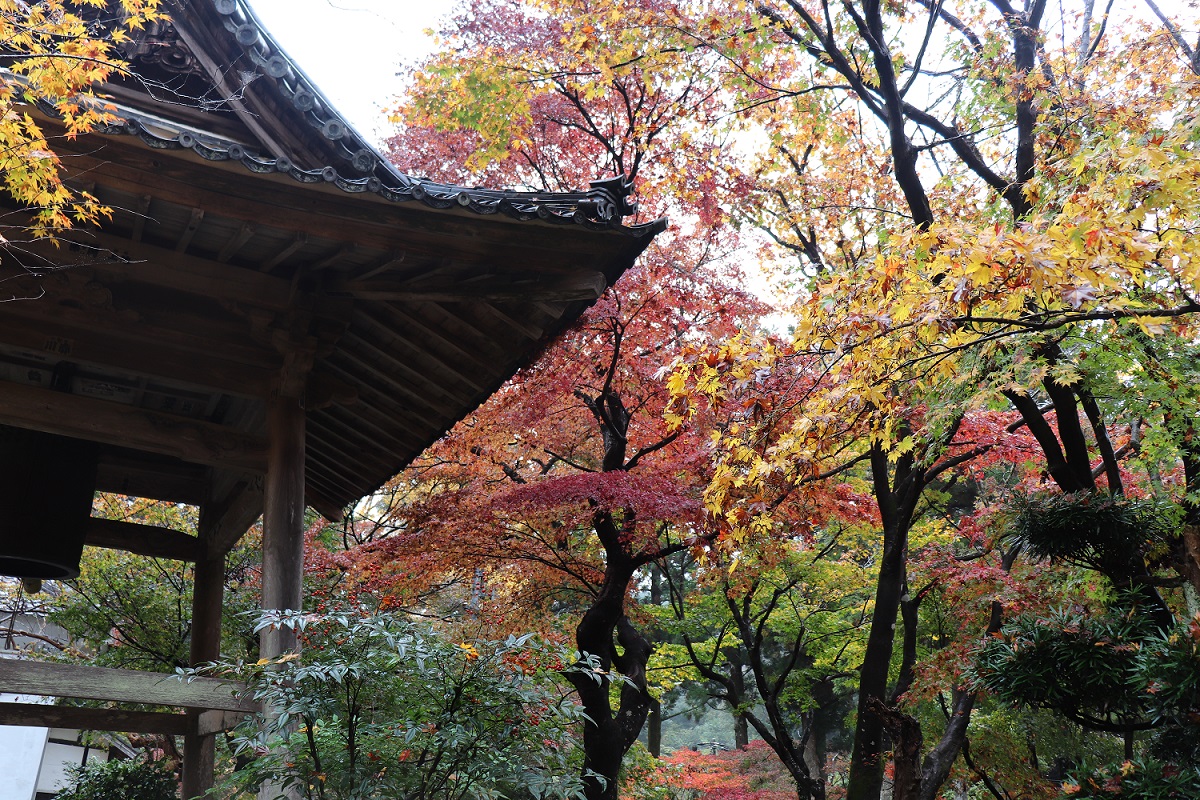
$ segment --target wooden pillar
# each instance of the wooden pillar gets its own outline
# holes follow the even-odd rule
[[[224,554],[199,560],[195,566],[192,611],[190,660],[193,666],[216,660],[220,655],[225,558]],[[198,730],[201,709],[189,709],[187,713],[187,732],[184,737],[182,776],[182,795],[185,800],[201,796],[212,787],[214,779],[215,751],[215,734],[201,735]],[[205,512],[201,509],[201,537],[205,538]]]
[[[269,448],[267,473],[264,486],[262,589],[261,605],[264,610],[300,609],[302,602],[304,509],[305,412],[299,399],[281,395],[269,400],[267,414]],[[299,652],[299,642],[293,629],[266,629],[259,633],[260,658],[273,658],[288,652]],[[262,800],[274,800],[279,797],[300,798],[298,787],[286,788],[268,783],[260,787],[258,797]]]
[[[304,510],[305,412],[299,399],[279,396],[268,403],[268,468],[265,483],[262,582],[262,607],[266,610],[300,609],[302,600]],[[264,629],[260,634],[260,657],[271,658],[299,649],[294,631]]]

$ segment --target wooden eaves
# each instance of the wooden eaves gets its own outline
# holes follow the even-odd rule
[[[264,608],[297,608],[300,602],[301,522],[306,503],[329,519],[379,487],[541,351],[633,263],[664,223],[628,225],[630,188],[620,177],[597,182],[579,193],[547,193],[451,187],[400,174],[354,131],[270,37],[241,0],[167,0],[173,22],[148,29],[126,53],[141,79],[106,87],[120,121],[93,135],[54,143],[77,185],[115,210],[99,228],[70,232],[59,245],[21,239],[25,211],[2,198],[0,221],[7,242],[0,257],[0,423],[94,441],[103,445],[97,489],[200,506],[200,536],[94,519],[89,543],[197,563],[192,656],[197,663],[218,655],[223,556],[264,512]],[[211,781],[212,717],[189,710],[184,789],[197,794]],[[264,642],[264,655],[274,655],[295,644],[283,637]],[[35,719],[8,708],[0,723]]]

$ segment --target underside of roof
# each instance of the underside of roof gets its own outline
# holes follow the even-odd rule
[[[100,489],[190,503],[230,503],[260,483],[266,460],[266,405],[274,396],[294,396],[307,408],[306,498],[328,518],[380,486],[533,358],[633,263],[663,223],[626,227],[629,187],[618,177],[566,194],[459,188],[401,175],[354,132],[270,38],[239,0],[173,0],[173,19],[134,41],[127,54],[145,82],[109,87],[121,121],[107,130],[58,147],[76,186],[90,191],[115,211],[98,229],[71,232],[62,247],[10,238],[0,264],[0,291],[7,292],[0,316],[0,422],[101,442]],[[5,200],[4,225],[24,213]]]

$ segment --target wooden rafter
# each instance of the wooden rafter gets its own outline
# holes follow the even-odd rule
[[[398,281],[379,279],[337,281],[331,284],[328,291],[365,300],[409,302],[414,301],[465,302],[481,300],[496,301],[540,301],[553,302],[594,301],[602,294],[607,284],[603,273],[590,271],[563,276],[527,274],[490,275],[474,281],[457,280],[441,284],[424,282]]]
[[[0,318],[0,344],[8,345],[47,359],[68,360],[85,366],[108,367],[133,372],[183,386],[203,387],[238,396],[258,398],[265,397],[269,391],[277,369],[246,364],[230,358],[225,351],[210,346],[203,354],[181,347],[165,338],[159,339],[147,334],[143,323],[130,323],[124,331],[104,330],[58,319],[54,320],[53,337],[46,336],[46,327],[30,324],[55,314],[57,307],[39,306],[37,300],[24,300],[7,304]]]

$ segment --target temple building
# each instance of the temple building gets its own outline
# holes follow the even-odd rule
[[[400,173],[343,119],[240,0],[166,0],[171,20],[142,31],[125,49],[136,76],[104,87],[120,121],[75,141],[55,141],[75,187],[87,189],[115,212],[98,227],[70,231],[60,244],[9,241],[0,257],[0,389],[0,501],[6,504],[0,535],[0,572],[33,582],[73,577],[83,544],[196,563],[191,660],[198,664],[218,656],[223,558],[250,526],[263,517],[263,608],[298,608],[302,598],[303,517],[308,506],[330,520],[382,485],[538,354],[635,261],[664,223],[624,224],[633,211],[626,181],[613,176],[572,194],[446,186]],[[177,713],[56,707],[33,702],[0,704],[0,724],[83,730],[173,733],[184,737],[184,797],[197,796],[212,784],[213,738],[253,708],[217,680],[186,683],[154,674],[0,658],[0,690],[17,694],[147,703],[179,708]],[[199,534],[91,518],[95,490],[199,506]],[[263,655],[277,655],[295,644],[277,631],[262,638]],[[0,198],[0,213],[10,222],[26,213],[9,198]],[[40,109],[47,129],[55,127],[48,109]]]

